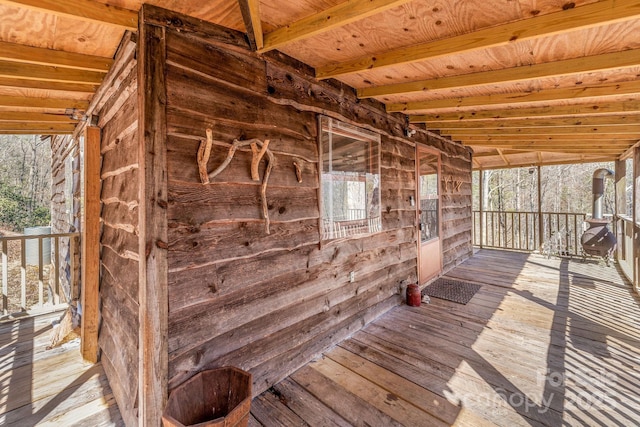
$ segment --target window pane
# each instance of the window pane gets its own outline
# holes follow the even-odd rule
[[[419,183],[420,205],[421,241],[425,242],[434,238],[438,237],[439,229],[438,188],[438,155],[420,151],[419,156]]]
[[[323,239],[328,239],[375,232],[381,230],[379,188],[380,184],[379,163],[379,135],[374,133],[339,122],[323,116],[320,121],[321,131],[322,173],[321,178]]]

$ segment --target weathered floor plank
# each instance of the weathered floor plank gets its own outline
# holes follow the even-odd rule
[[[79,341],[73,341],[53,349],[47,349],[52,322],[60,318],[61,313],[52,313],[41,316],[29,317],[0,323],[0,425],[15,426],[120,426],[124,425],[101,364],[88,364],[83,361],[79,349]]]
[[[637,425],[640,419],[640,301],[616,269],[592,260],[548,259],[542,256],[482,249],[475,256],[448,273],[447,277],[481,284],[482,288],[466,306],[435,298],[418,308],[403,306],[395,308],[272,389],[268,409],[264,405],[252,415],[264,426],[278,425],[285,413],[308,425],[419,425],[528,426]]]

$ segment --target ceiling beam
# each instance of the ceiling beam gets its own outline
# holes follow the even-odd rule
[[[5,111],[0,111],[0,122],[7,121],[35,122],[46,123],[76,123],[79,121],[64,115],[58,114],[36,113]]]
[[[266,52],[303,39],[308,38],[368,17],[412,1],[413,0],[348,0],[338,4],[330,8],[299,20],[284,27],[279,28],[264,35],[264,46],[261,52]]]
[[[6,61],[0,60],[0,77],[10,78],[13,77],[24,79],[30,79],[50,81],[79,83],[96,84],[100,84],[106,73],[100,72],[58,67]]]
[[[633,50],[620,51],[551,62],[540,63],[496,70],[435,78],[426,80],[358,89],[356,94],[361,98],[376,97],[408,93],[496,84],[570,75],[637,66],[640,65],[640,49],[631,49]]]
[[[48,90],[54,90],[70,92],[95,93],[100,85],[97,84],[88,84],[76,83],[60,82],[37,80],[25,79],[9,77],[0,77],[0,87],[11,87],[31,89]]]
[[[614,113],[636,114],[640,112],[640,101],[615,101],[603,103],[589,103],[555,106],[548,105],[536,107],[498,109],[437,112],[431,112],[427,114],[421,114],[409,115],[410,123],[423,123],[431,121],[455,121],[489,119],[542,117],[567,116],[594,115]]]
[[[634,0],[604,0],[598,2],[531,18],[520,20],[502,25],[486,28],[470,33],[393,50],[388,52],[362,57],[346,62],[318,68],[315,73],[318,78],[330,78],[390,66],[429,60],[479,49],[485,49],[509,44],[518,41],[530,40],[568,32],[637,18],[640,14],[640,5]]]
[[[551,89],[532,92],[521,92],[480,96],[474,96],[459,98],[440,99],[399,103],[386,103],[387,112],[399,112],[421,110],[430,110],[442,108],[463,108],[476,106],[527,103],[587,98],[636,94],[640,94],[640,81],[626,81],[628,82],[610,83],[594,86]]]
[[[574,143],[587,142],[593,140],[599,142],[605,142],[610,143],[635,141],[639,138],[636,134],[622,135],[615,135],[605,139],[600,135],[594,135],[590,136],[566,134],[566,135],[482,135],[477,135],[461,136],[460,140],[465,142],[465,144],[478,142],[481,146],[483,142],[520,141],[526,141],[531,142],[538,141],[542,141],[558,143]]]
[[[579,135],[597,135],[638,134],[640,139],[640,125],[626,125],[628,126],[604,127],[593,127],[579,128],[571,126],[567,127],[519,128],[489,129],[440,129],[440,134],[461,136],[468,135],[488,136],[495,135],[562,135],[566,134]]]
[[[634,149],[640,146],[640,139],[630,147],[621,155],[619,159],[621,160],[625,160],[630,157],[633,153]]]
[[[252,50],[259,50],[263,48],[264,44],[264,38],[259,5],[259,0],[238,0],[246,30],[247,37]]]
[[[26,122],[0,122],[0,131],[38,131],[35,133],[45,133],[48,131],[57,131],[72,132],[75,128],[76,125],[71,123],[48,123]]]
[[[0,96],[0,106],[9,107],[45,108],[58,109],[74,109],[85,110],[88,106],[88,101],[68,99],[48,98],[41,98],[17,96]]]
[[[502,165],[489,165],[482,161],[482,166],[473,169],[476,170],[491,170],[513,168],[520,167],[543,166],[590,163],[611,161],[616,159],[616,156],[599,156],[573,156],[563,159],[555,161],[533,162],[528,159],[522,159],[522,160],[515,158],[511,160],[512,162],[510,166]],[[492,156],[497,158],[496,155]]]
[[[113,63],[113,59],[96,56],[43,48],[34,47],[13,43],[4,42],[0,41],[0,60],[29,63],[33,64],[57,66],[78,69],[103,72],[106,73]]]
[[[426,122],[428,129],[454,128],[459,129],[489,129],[512,128],[562,127],[571,126],[579,127],[596,126],[606,127],[611,126],[623,126],[640,123],[640,116],[630,115],[608,115],[604,116],[568,117],[533,119],[496,119],[465,121],[452,122],[448,121],[434,121]]]
[[[137,31],[138,17],[137,11],[130,10],[106,4],[91,0],[75,0],[71,1],[49,0],[0,0],[0,4],[5,4],[27,8],[60,16],[68,17],[85,21],[94,22],[116,26],[135,32]]]

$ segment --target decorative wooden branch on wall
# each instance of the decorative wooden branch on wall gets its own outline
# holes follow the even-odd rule
[[[253,181],[260,181],[259,170],[259,165],[263,157],[267,155],[267,166],[263,178],[260,192],[262,205],[262,215],[265,222],[265,230],[266,234],[270,234],[270,222],[266,197],[266,191],[269,178],[272,169],[275,162],[275,158],[272,152],[268,148],[270,140],[266,140],[262,141],[258,139],[242,140],[234,139],[226,158],[220,166],[210,173],[207,170],[207,165],[210,155],[213,142],[212,129],[206,129],[207,141],[201,141],[197,156],[197,160],[201,182],[207,184],[227,167],[231,161],[237,149],[248,146],[250,147],[252,152],[251,175]]]

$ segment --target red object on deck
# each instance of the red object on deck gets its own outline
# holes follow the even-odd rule
[[[407,286],[406,293],[406,300],[408,305],[416,307],[420,306],[421,300],[421,293],[418,284],[411,284]]]

